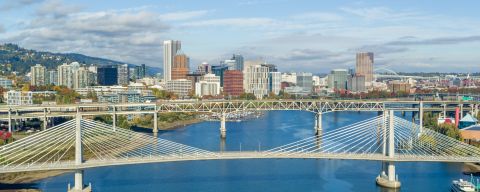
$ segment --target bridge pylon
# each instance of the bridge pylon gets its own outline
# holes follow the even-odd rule
[[[315,135],[321,135],[322,131],[322,112],[317,112],[315,115],[315,124],[314,128],[315,132]]]
[[[83,156],[82,135],[82,116],[78,110],[77,111],[76,117],[75,132],[75,166],[81,166],[83,162]],[[87,187],[84,186],[83,177],[83,170],[81,169],[76,169],[74,175],[74,179],[75,183],[73,188],[70,188],[70,184],[68,187],[68,192],[90,192],[91,190],[91,184]]]
[[[221,139],[225,139],[226,137],[226,114],[223,112],[220,118],[220,135]]]
[[[394,121],[395,123],[394,116],[394,112],[395,111],[391,110],[384,114],[384,124],[382,130],[384,131],[383,136],[384,134],[383,141],[383,153],[385,156],[387,151],[388,153],[387,157],[391,159],[395,159],[395,142]],[[391,188],[400,188],[401,184],[395,172],[395,165],[393,161],[387,161],[385,167],[385,162],[383,162],[382,171],[380,175],[376,179],[376,183],[382,187]],[[385,117],[388,114],[388,121]],[[386,128],[388,123],[388,131]],[[386,137],[386,136],[388,136],[388,141]]]

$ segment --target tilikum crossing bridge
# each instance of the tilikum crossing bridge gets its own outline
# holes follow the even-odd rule
[[[56,170],[70,170],[75,172],[75,182],[72,188],[68,187],[68,191],[90,191],[92,186],[85,186],[83,182],[83,170],[88,168],[135,164],[186,161],[209,160],[248,159],[293,159],[297,158],[306,159],[338,159],[383,161],[384,165],[376,181],[379,185],[394,188],[400,187],[400,182],[395,172],[395,163],[407,161],[442,162],[480,162],[480,149],[443,135],[415,123],[394,115],[394,111],[399,111],[400,107],[394,107],[388,108],[381,104],[368,107],[373,111],[381,111],[378,116],[326,132],[322,132],[322,113],[339,109],[347,109],[338,107],[334,108],[310,103],[310,105],[300,105],[284,106],[292,109],[316,112],[315,125],[315,134],[310,137],[264,151],[235,151],[217,152],[204,150],[152,136],[144,133],[140,133],[84,118],[93,115],[88,111],[83,111],[77,106],[74,119],[39,132],[9,144],[0,147],[0,174],[5,173]],[[179,104],[172,104],[168,111],[182,111],[197,110],[200,108],[175,107]],[[221,137],[226,138],[225,115],[221,117],[220,129]],[[282,107],[264,104],[259,109],[283,110]],[[224,114],[239,109],[231,110],[224,106],[218,107]],[[474,104],[473,111],[478,112],[478,104]],[[423,110],[423,103],[419,103],[419,111]],[[356,105],[351,109],[361,109],[361,105]],[[251,110],[255,107],[241,107]]]

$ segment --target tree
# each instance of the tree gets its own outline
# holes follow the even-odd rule
[[[30,91],[30,84],[23,84],[22,88],[22,92],[23,91],[25,92]]]
[[[243,93],[240,95],[240,99],[245,100],[255,100],[256,98],[254,94],[252,93],[244,93],[246,92]]]

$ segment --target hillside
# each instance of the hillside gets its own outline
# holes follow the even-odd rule
[[[0,63],[5,71],[8,70],[20,72],[22,74],[30,72],[30,67],[36,64],[41,64],[47,67],[47,69],[53,69],[60,65],[64,63],[70,63],[75,61],[84,64],[112,65],[121,64],[125,64],[125,62],[115,61],[101,58],[93,57],[75,53],[55,53],[40,51],[26,49],[14,44],[10,44],[6,44],[0,45]],[[153,74],[161,71],[160,68],[153,67],[149,67],[148,72]],[[129,64],[130,66],[134,66],[136,64]]]

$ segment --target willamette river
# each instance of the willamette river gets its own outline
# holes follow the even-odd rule
[[[342,160],[263,159],[261,160],[228,160],[181,162],[105,167],[85,170],[85,183],[91,182],[95,192],[145,191],[183,191],[187,192],[204,191],[305,191],[387,191],[375,185],[375,177],[379,174],[382,162],[374,161]],[[224,147],[228,150],[263,150],[289,143],[313,135],[314,113],[299,111],[272,111],[259,118],[241,122],[227,122],[227,137]],[[452,179],[464,178],[469,180],[469,176],[462,174],[462,163],[397,163],[397,173],[402,184],[401,191],[449,191]],[[204,122],[173,130],[159,132],[158,137],[212,151],[218,151],[222,146],[219,135],[219,122]],[[323,114],[323,125],[324,131],[335,129],[365,119],[376,116],[377,112],[336,112]],[[65,192],[68,183],[73,183],[73,174],[65,174],[60,176],[46,179],[36,182],[34,186],[48,192]]]

